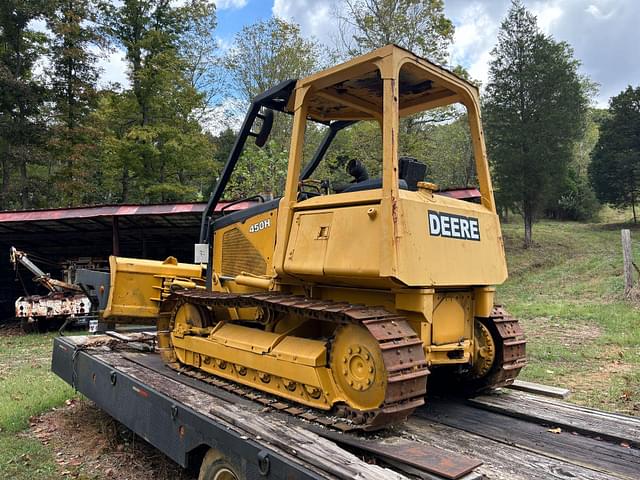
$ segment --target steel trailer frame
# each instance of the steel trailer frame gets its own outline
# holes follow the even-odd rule
[[[248,479],[312,479],[329,478],[316,473],[301,463],[292,462],[256,439],[248,438],[183,404],[177,402],[161,392],[86,352],[76,349],[76,345],[64,337],[58,337],[53,340],[52,371],[92,401],[101,409],[134,432],[184,468],[197,468],[207,450],[212,447],[227,455],[241,459]]]

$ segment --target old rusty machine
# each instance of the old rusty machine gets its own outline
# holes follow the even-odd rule
[[[175,258],[159,261],[111,257],[108,302],[102,314],[107,320],[121,322],[146,320],[157,323],[159,348],[166,362],[176,368],[219,379],[279,397],[288,404],[298,404],[344,418],[368,431],[402,421],[424,401],[429,371],[437,371],[450,382],[475,392],[511,383],[525,364],[525,340],[517,321],[494,303],[495,286],[506,281],[507,273],[502,237],[494,201],[481,124],[477,88],[446,70],[396,46],[388,46],[303,79],[284,82],[254,99],[204,214],[197,263],[178,263]],[[435,184],[424,182],[424,163],[399,156],[400,118],[455,103],[466,107],[481,196],[477,203],[440,195]],[[249,136],[264,145],[275,111],[290,113],[293,121],[286,185],[283,197],[213,219],[213,214]],[[338,192],[321,187],[311,178],[335,137],[355,123],[367,121],[380,125],[382,141],[381,178],[370,178],[352,163],[355,181]],[[312,157],[303,165],[305,130],[313,121],[329,127]]]

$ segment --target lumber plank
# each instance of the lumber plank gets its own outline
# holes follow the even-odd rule
[[[507,388],[526,392],[559,399],[566,399],[570,394],[570,390],[565,388],[550,386],[516,379],[511,385],[507,386]]]
[[[417,415],[428,420],[435,421],[489,439],[513,446],[570,464],[582,466],[589,469],[617,476],[618,478],[637,479],[640,471],[640,450],[633,448],[626,448],[616,443],[612,443],[562,431],[558,434],[549,432],[549,427],[485,410],[461,403],[449,401],[447,402],[433,402],[426,408],[420,410]]]
[[[424,441],[438,447],[463,454],[476,456],[483,459],[484,464],[475,470],[483,475],[488,479],[495,480],[607,480],[623,478],[565,462],[480,436],[442,424],[414,416],[409,419],[402,434]]]
[[[358,435],[344,434],[317,427],[311,426],[310,430],[339,444],[343,444],[366,452],[373,453],[378,457],[382,457],[391,464],[400,463],[405,467],[413,468],[425,473],[430,473],[440,478],[445,478],[454,480],[463,478],[483,463],[476,459],[454,453],[419,442],[400,437],[387,438],[383,441],[376,439],[370,439],[371,435]]]
[[[501,394],[483,395],[467,401],[477,407],[534,422],[556,426],[587,435],[604,438],[620,443],[626,443],[633,446],[640,447],[640,418],[606,412],[556,400],[516,391]]]

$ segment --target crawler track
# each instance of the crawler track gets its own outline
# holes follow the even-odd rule
[[[494,365],[489,373],[484,377],[473,382],[470,386],[477,394],[491,389],[511,385],[526,364],[526,342],[523,331],[519,324],[518,320],[507,313],[502,306],[498,305],[493,308],[490,318],[480,320],[488,326],[496,342],[496,357]]]
[[[387,385],[385,398],[381,406],[375,410],[359,411],[342,404],[335,405],[331,412],[335,417],[318,410],[311,414],[308,408],[302,408],[279,397],[277,402],[268,401],[273,407],[304,418],[344,430],[375,430],[404,421],[418,407],[424,403],[428,371],[424,357],[421,341],[403,316],[391,313],[381,308],[307,298],[288,294],[270,293],[236,294],[212,292],[197,290],[185,290],[173,293],[163,304],[162,315],[174,315],[181,306],[187,303],[203,307],[221,307],[228,308],[261,307],[278,313],[293,314],[310,319],[341,324],[356,324],[364,326],[378,343],[383,359]],[[214,385],[249,398],[256,399],[256,389],[235,384],[192,368],[182,365],[175,367],[184,373],[203,380],[211,378]]]

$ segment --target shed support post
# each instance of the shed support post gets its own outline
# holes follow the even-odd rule
[[[120,251],[119,253],[120,248],[119,229],[118,219],[115,215],[112,218],[112,254],[119,257]]]
[[[119,227],[117,215],[112,217],[112,255],[118,256],[120,251]],[[115,322],[105,322],[100,316],[97,324],[96,333],[103,333],[109,330],[115,330]]]

